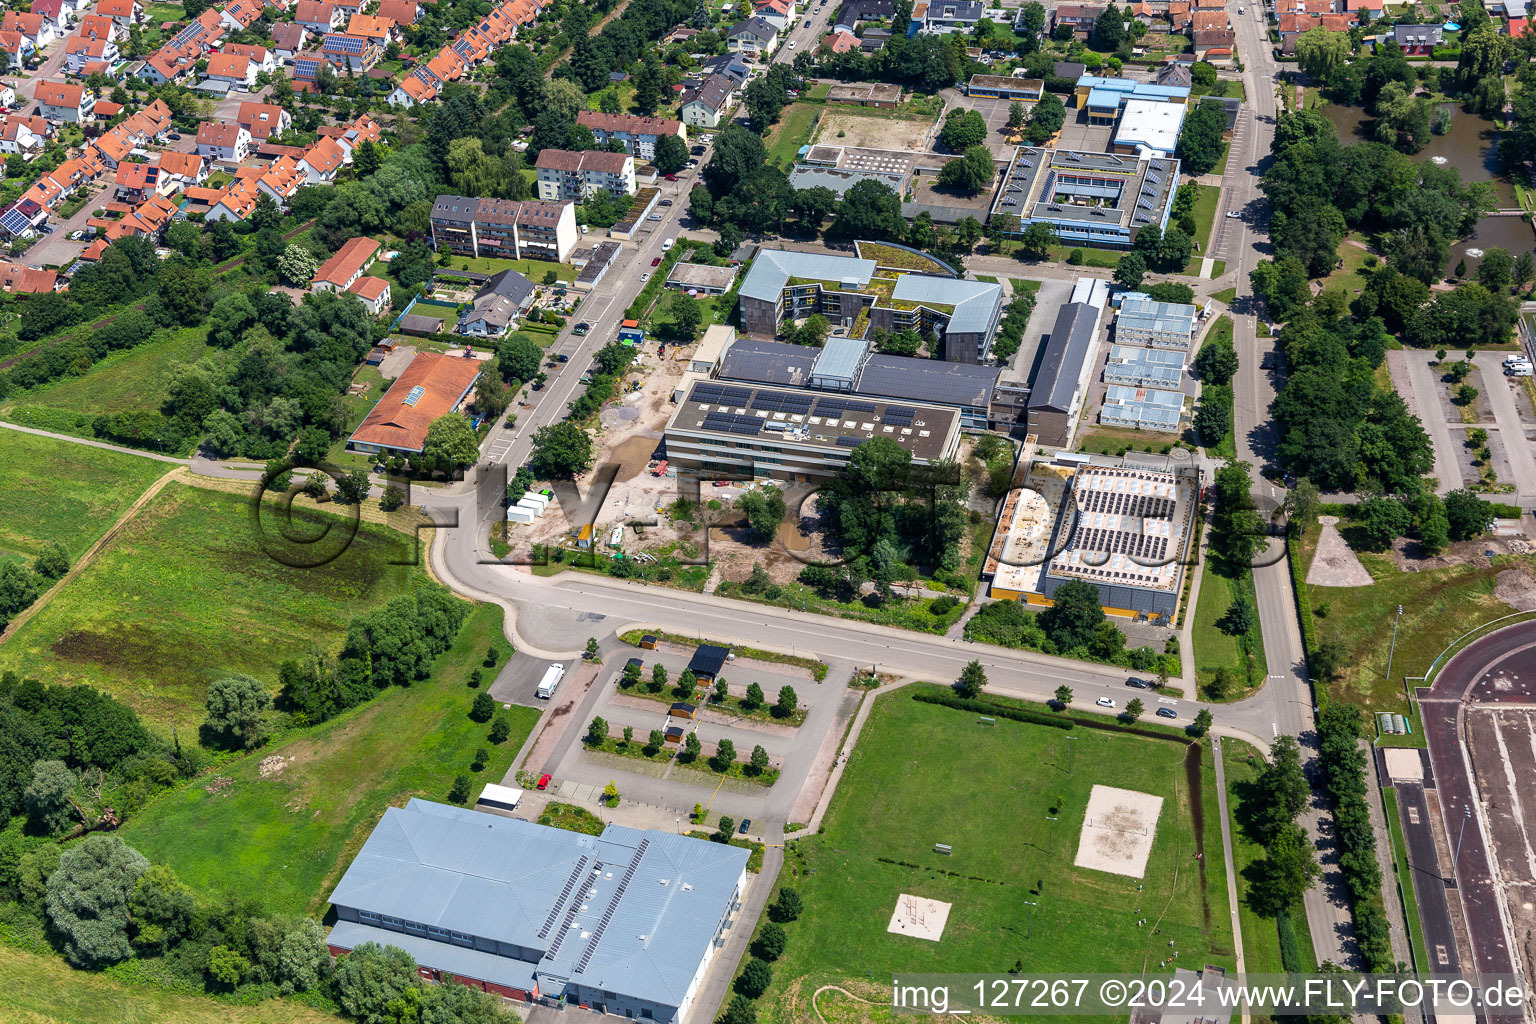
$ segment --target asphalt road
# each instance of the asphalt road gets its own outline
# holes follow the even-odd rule
[[[1432,781],[1432,773],[1427,771],[1425,782],[1403,781],[1394,783],[1400,821],[1406,844],[1409,873],[1417,900],[1426,946],[1427,963],[1415,965],[1420,972],[1438,974],[1453,974],[1461,972],[1461,959],[1447,895],[1448,866],[1440,863],[1426,791],[1426,783]],[[1386,777],[1384,763],[1381,774]]]

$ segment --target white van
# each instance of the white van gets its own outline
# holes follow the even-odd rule
[[[1522,353],[1518,353],[1506,357],[1503,361],[1503,366],[1508,367],[1512,365],[1530,363],[1529,358]]]
[[[1514,377],[1529,377],[1536,376],[1536,366],[1529,362],[1523,362],[1506,365],[1505,370],[1506,375]]]
[[[565,668],[563,664],[556,663],[549,666],[537,688],[536,695],[539,699],[549,700],[555,692],[565,672]]]

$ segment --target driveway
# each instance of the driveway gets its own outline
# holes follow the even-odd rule
[[[1431,354],[1415,350],[1395,350],[1387,353],[1388,366],[1395,386],[1410,411],[1420,419],[1430,437],[1434,453],[1433,474],[1437,482],[1437,492],[1442,493],[1461,488],[1463,481],[1456,454],[1455,442],[1447,425],[1436,390],[1435,373],[1429,365]],[[1497,363],[1501,356],[1490,353]]]
[[[23,258],[26,263],[42,266],[63,268],[72,263],[89,243],[85,240],[70,241],[68,237],[73,231],[84,230],[94,211],[101,208],[110,200],[114,186],[109,178],[103,177],[107,185],[72,216],[65,221],[54,224],[52,233],[44,236],[29,249]]]
[[[1523,386],[1520,378],[1503,376],[1502,362],[1508,353],[1496,351],[1484,351],[1474,356],[1473,362],[1480,371],[1486,395],[1494,415],[1516,488],[1518,502],[1528,502],[1536,497],[1536,462],[1533,458],[1525,424],[1520,414],[1515,391]]]

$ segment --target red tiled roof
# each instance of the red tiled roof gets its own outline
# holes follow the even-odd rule
[[[578,123],[594,130],[603,130],[609,132],[627,132],[632,134],[679,135],[683,132],[681,121],[661,118],[622,114],[610,114],[598,111],[582,110],[577,113]]]
[[[0,287],[7,293],[39,293],[55,291],[57,282],[57,272],[24,266],[7,261],[0,261]]]
[[[380,249],[379,242],[367,237],[357,237],[349,240],[332,256],[319,267],[311,283],[328,283],[336,287],[345,287],[351,278],[365,267]]]
[[[389,282],[383,279],[369,275],[358,278],[347,290],[369,301],[378,301],[390,288]]]
[[[196,138],[198,145],[208,145],[226,149],[232,149],[238,145],[241,125],[229,122],[206,122],[200,126]]]
[[[211,77],[245,80],[249,73],[251,62],[249,58],[243,55],[221,53],[212,55],[209,59],[206,74]]]
[[[181,153],[168,150],[160,154],[159,161],[162,173],[175,175],[195,181],[203,169],[203,158],[194,154]]]
[[[345,161],[346,151],[332,139],[321,138],[305,152],[304,162],[321,174],[327,174],[339,168]]]
[[[350,440],[356,442],[412,451],[422,450],[430,423],[454,408],[473,384],[480,371],[480,362],[474,359],[419,351],[405,370],[365,419]]]
[[[83,85],[50,81],[46,80],[38,84],[34,97],[38,103],[58,107],[78,107],[83,99],[85,90]]]

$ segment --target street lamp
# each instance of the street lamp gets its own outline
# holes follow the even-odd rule
[[[1031,908],[1027,918],[1026,933],[1027,940],[1032,936],[1032,921],[1034,909],[1038,903],[1031,901],[1021,901],[1026,905]]]
[[[1069,776],[1073,775],[1073,764],[1075,752],[1075,744],[1069,745]],[[1075,736],[1069,736],[1066,738],[1070,741],[1075,741],[1077,737]]]
[[[1396,612],[1391,643],[1389,647],[1389,658],[1386,670],[1386,678],[1390,683],[1392,661],[1395,651],[1395,641],[1399,623],[1403,608],[1401,604],[1396,606]],[[1405,677],[1405,694],[1407,685]]]
[[[1048,828],[1048,856],[1052,855],[1053,851],[1054,823],[1059,819],[1055,816],[1047,815],[1046,820],[1052,823]]]
[[[1467,822],[1473,815],[1469,804],[1464,809],[1464,815],[1461,826],[1458,833],[1458,839],[1455,850],[1453,852],[1452,870],[1454,878],[1456,872],[1462,840]]]

